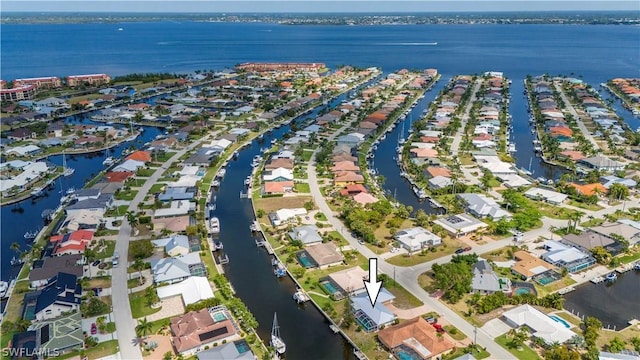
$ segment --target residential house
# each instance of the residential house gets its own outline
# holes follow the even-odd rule
[[[195,211],[196,203],[185,200],[174,200],[170,202],[170,207],[157,209],[154,212],[154,217],[169,217],[186,215],[190,213]]]
[[[488,226],[486,223],[480,221],[469,215],[462,213],[464,214],[451,215],[437,219],[433,223],[440,225],[447,231],[451,234],[456,236],[463,235],[473,232]]]
[[[614,255],[621,251],[621,246],[619,246],[618,242],[611,238],[594,231],[588,230],[582,232],[579,234],[568,234],[563,236],[560,242],[567,245],[578,249],[585,253],[590,253],[591,250],[596,247],[602,247]]]
[[[329,274],[326,280],[331,283],[333,288],[337,290],[338,294],[331,294],[337,299],[348,295],[366,293],[364,284],[364,280],[368,279],[368,273],[360,267],[356,266]],[[339,294],[341,296],[335,296]]]
[[[331,241],[327,243],[317,243],[306,247],[302,252],[298,254],[298,258],[300,259],[304,257],[311,260],[311,265],[323,269],[333,266],[343,264],[344,260],[344,257],[341,252]],[[308,267],[304,261],[300,261],[303,266]]]
[[[334,185],[337,186],[343,187],[350,184],[364,184],[364,178],[362,175],[352,171],[341,171],[334,173]]]
[[[447,178],[451,178],[451,173],[449,169],[443,167],[429,166],[424,171],[425,175],[426,175],[430,178],[434,178],[439,176]]]
[[[322,242],[322,238],[318,232],[317,226],[313,225],[303,225],[295,228],[290,232],[288,234],[291,240],[300,242],[304,245],[314,244],[315,243]]]
[[[532,279],[535,276],[555,269],[555,267],[539,258],[524,250],[520,250],[514,253],[515,264],[511,268],[513,274],[519,275],[523,280],[528,281]]]
[[[595,259],[588,253],[586,253],[574,247],[566,245],[554,240],[547,240],[543,245],[544,249],[548,251],[542,255],[542,259],[555,266],[567,269],[570,273],[572,273],[580,271],[592,266],[596,263]]]
[[[294,221],[299,216],[303,216],[307,214],[306,209],[302,208],[294,208],[290,209],[286,208],[284,209],[280,209],[276,211],[269,214],[269,218],[271,222],[274,226],[278,226],[282,224]]]
[[[637,182],[635,180],[628,178],[622,178],[612,175],[607,175],[609,176],[604,176],[600,178],[600,183],[607,189],[608,189],[614,184],[619,184],[623,185],[628,188],[634,188],[637,186]]]
[[[228,343],[202,351],[197,354],[198,360],[255,360],[256,357],[245,340],[240,340]]]
[[[155,284],[168,283],[170,284],[182,281],[192,276],[201,276],[206,275],[206,269],[202,263],[198,252],[194,252],[183,255],[151,261],[151,271],[152,271]]]
[[[612,172],[613,171],[623,170],[625,165],[624,164],[611,159],[603,155],[598,155],[593,157],[582,159],[578,161],[578,164],[582,165],[590,169],[593,169]]]
[[[30,325],[26,331],[14,334],[11,344],[12,348],[23,354],[51,354],[62,355],[73,350],[84,349],[84,340],[81,314],[76,312],[56,319],[35,322]]]
[[[419,251],[426,248],[430,248],[441,244],[442,240],[440,237],[421,227],[414,227],[412,228],[404,229],[397,232],[393,236],[395,240],[399,242],[401,246],[410,252]]]
[[[79,254],[67,255],[50,257],[46,257],[34,261],[32,268],[29,274],[30,287],[36,289],[41,288],[49,284],[49,282],[56,279],[56,275],[61,272],[73,275],[78,278],[82,278],[84,273],[83,264],[83,255]]]
[[[352,302],[352,309],[356,322],[362,327],[365,332],[374,332],[384,327],[393,323],[398,317],[388,308],[383,304],[391,302],[395,299],[394,295],[384,288],[381,288],[376,302],[373,307],[366,292],[351,296],[349,300]]]
[[[466,204],[466,210],[475,216],[480,218],[487,217],[491,218],[493,220],[498,220],[504,218],[510,218],[511,214],[501,208],[499,204],[494,200],[482,194],[467,193],[465,194],[458,194],[457,197],[463,200]]]
[[[81,287],[75,275],[58,272],[43,289],[25,295],[24,303],[25,313],[27,313],[27,320],[31,320],[35,319],[40,321],[57,318],[68,312],[79,310],[81,299]],[[27,309],[33,309],[32,315],[25,310]]]
[[[542,200],[551,204],[557,205],[563,203],[568,197],[568,195],[553,191],[541,188],[533,187],[535,188],[531,188],[524,193],[524,196],[534,200]]]
[[[599,183],[587,184],[583,184],[569,183],[569,185],[575,188],[577,192],[583,195],[589,196],[607,194],[608,190],[605,186]]]
[[[157,247],[162,247],[167,255],[172,257],[176,256],[185,255],[190,252],[190,246],[188,237],[185,235],[174,235],[172,236],[151,241]]]
[[[196,303],[203,300],[209,299],[214,297],[212,288],[207,277],[201,276],[192,276],[181,282],[165,286],[157,287],[156,291],[159,298],[162,300],[178,296],[182,296],[183,304],[185,306]]]
[[[340,194],[343,196],[352,196],[356,195],[360,193],[367,193],[367,189],[361,184],[352,184],[345,186],[345,188],[340,190]]]
[[[132,160],[139,161],[144,163],[149,162],[152,160],[151,153],[152,152],[139,150],[132,153],[125,158],[127,160]]]
[[[263,181],[268,182],[276,181],[274,182],[283,181],[293,181],[294,177],[292,170],[284,168],[276,168],[276,169],[265,171],[263,175]]]
[[[471,284],[472,290],[474,293],[489,294],[500,291],[506,294],[510,294],[512,290],[511,285],[511,281],[507,278],[499,277],[493,270],[490,264],[486,260],[480,259],[474,265],[472,272],[473,272],[473,276]]]
[[[232,341],[239,337],[238,332],[238,326],[235,324],[231,315],[225,307],[220,306],[214,308],[192,311],[170,320],[170,327],[172,335],[171,342],[178,353],[184,357],[188,357],[213,346],[214,343],[226,341]]]
[[[279,194],[283,194],[292,192],[294,188],[294,181],[264,181],[261,191],[262,195]]]
[[[438,175],[434,177],[429,179],[428,182],[429,188],[435,190],[442,189],[447,187],[453,185],[453,181],[448,177]]]
[[[126,160],[120,164],[116,165],[111,171],[114,172],[134,172],[134,173],[140,168],[144,167],[145,163],[141,161],[133,160]]]
[[[354,172],[360,171],[360,167],[355,164],[354,162],[350,161],[341,161],[337,162],[333,162],[335,163],[331,169],[332,172],[347,171],[356,171]]]
[[[94,230],[78,230],[67,234],[51,236],[50,240],[54,245],[53,255],[58,256],[69,254],[84,254],[86,248],[93,238]]]
[[[527,327],[531,336],[542,339],[549,345],[556,343],[562,344],[575,336],[575,333],[569,329],[562,323],[555,321],[550,317],[531,306],[526,304],[507,311],[502,314],[502,318],[507,324],[513,328]]]
[[[294,162],[292,159],[278,158],[277,159],[273,159],[268,163],[265,166],[265,170],[269,171],[274,170],[280,168],[288,169],[289,170],[293,170],[294,166]]]
[[[192,200],[195,196],[197,192],[197,187],[179,186],[181,187],[168,187],[161,193],[157,195],[157,199],[164,202],[172,201],[177,200],[184,200],[188,201]]]
[[[444,337],[439,335],[434,327],[421,317],[417,317],[399,324],[388,327],[378,332],[378,340],[388,349],[395,354],[401,353],[406,354],[412,359],[439,359],[444,355],[455,349],[455,344]]]
[[[631,220],[626,219],[622,219],[617,222],[609,223],[605,223],[599,226],[591,227],[589,231],[605,236],[612,238],[620,237],[628,241],[630,245],[640,242],[640,230],[634,223],[626,222]]]
[[[18,128],[13,130],[8,133],[7,138],[13,140],[18,141],[22,141],[34,138],[37,136],[35,132],[27,128]]]
[[[363,206],[374,203],[378,202],[378,199],[372,195],[368,193],[362,192],[359,193],[353,196],[353,200],[357,203]]]
[[[28,156],[35,155],[41,152],[42,150],[41,148],[35,145],[31,145],[17,146],[13,147],[7,150],[6,153],[8,155],[13,154],[19,156]]]

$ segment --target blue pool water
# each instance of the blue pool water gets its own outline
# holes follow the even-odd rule
[[[298,257],[298,259],[300,263],[303,267],[308,268],[314,267],[314,264],[312,260],[302,252]]]
[[[551,315],[550,318],[557,322],[561,323],[562,324],[567,328],[571,328],[571,326],[567,321],[560,317],[555,315]]]
[[[411,353],[408,352],[404,350],[398,350],[396,353],[397,357],[401,360],[420,360],[420,358],[415,356]]]
[[[329,282],[325,282],[320,284],[330,293],[328,294],[333,294],[337,292],[340,292]]]
[[[239,341],[234,343],[238,352],[239,353],[241,354],[246,352],[250,350],[248,344],[244,341]]]
[[[521,288],[516,288],[514,293],[516,294],[514,295],[519,295],[528,294],[532,293],[529,288],[519,287]]]
[[[214,314],[213,313],[213,318],[216,322],[220,322],[226,320],[227,318],[227,317],[223,312],[219,312]]]
[[[206,172],[203,170],[199,171],[198,170],[197,176],[201,177],[205,176]]]

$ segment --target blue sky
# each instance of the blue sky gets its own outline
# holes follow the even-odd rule
[[[573,0],[558,1],[550,0],[514,0],[510,1],[500,0],[487,1],[483,0],[423,0],[403,1],[357,0],[337,1],[315,0],[298,1],[244,0],[227,1],[211,0],[172,1],[164,0],[112,1],[98,0],[69,0],[65,1],[51,0],[2,0],[2,12],[17,11],[44,12],[56,11],[73,12],[231,12],[427,12],[450,11],[528,11],[561,10],[625,10],[640,11],[640,1],[595,1]]]

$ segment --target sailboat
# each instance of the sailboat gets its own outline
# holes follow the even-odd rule
[[[102,164],[106,166],[109,166],[113,164],[116,160],[114,157],[110,156],[109,157],[110,149],[107,147],[105,151],[106,158],[105,159]]]
[[[278,354],[284,354],[286,350],[286,346],[284,342],[280,336],[279,326],[278,326],[276,313],[274,313],[273,328],[272,327],[271,339],[270,343],[273,348],[274,346],[274,348]]]
[[[75,171],[75,169],[73,168],[67,167],[66,159],[66,155],[64,151],[63,154],[63,176],[67,177],[73,175]]]

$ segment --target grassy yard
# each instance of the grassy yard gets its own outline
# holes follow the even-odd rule
[[[625,264],[634,262],[639,259],[640,259],[640,250],[636,248],[637,249],[631,250],[629,251],[632,252],[619,257],[620,261]]]
[[[303,208],[305,203],[313,199],[309,196],[298,196],[294,197],[282,197],[266,198],[254,199],[254,205],[256,209],[262,209],[267,213],[278,210],[284,208]]]
[[[602,206],[600,206],[596,204],[588,204],[571,199],[569,199],[567,203],[569,205],[573,206],[592,211],[597,211],[603,209]]]
[[[148,193],[151,194],[159,193],[165,188],[166,184],[167,183],[156,183],[152,185]]]
[[[137,194],[139,190],[131,190],[127,191],[125,190],[121,190],[113,197],[117,200],[132,201]]]
[[[90,288],[107,288],[111,287],[111,278],[109,277],[104,277],[100,278],[94,278],[90,280],[89,279],[88,286]]]
[[[118,340],[110,340],[100,343],[94,347],[85,350],[85,354],[88,359],[96,359],[117,353],[118,351]],[[80,353],[79,351],[74,351],[55,358],[62,359],[67,359],[77,357],[79,357]]]
[[[312,150],[305,150],[302,155],[301,158],[304,162],[308,163],[311,159],[313,152]]]
[[[137,170],[136,175],[136,176],[143,177],[149,177],[157,170],[153,169],[141,168]]]
[[[456,350],[450,353],[443,356],[442,359],[445,360],[452,360],[456,359],[461,356],[469,352],[466,348],[456,348]],[[490,356],[490,352],[489,354],[486,350],[482,350],[479,346],[478,349],[471,350],[470,354],[471,353],[474,357],[474,358],[479,360],[482,359],[489,358]]]
[[[421,252],[417,252],[410,256],[403,254],[397,255],[386,260],[392,265],[403,266],[412,266],[439,258],[448,255],[453,254],[455,250],[463,245],[459,240],[447,237],[443,240],[444,244],[437,247],[435,252],[428,250]]]
[[[576,317],[566,312],[562,311],[554,314],[566,320],[570,323],[574,325],[579,326],[581,323],[581,321]]]
[[[455,340],[456,340],[460,341],[465,339],[466,337],[467,336],[454,326],[452,325],[445,325],[444,328],[449,335]]]
[[[401,309],[409,309],[423,305],[423,302],[410,293],[403,287],[399,284],[394,281],[394,280],[390,278],[383,281],[383,286],[392,293],[396,297],[393,302],[394,306],[395,306]]]
[[[576,281],[569,277],[566,277],[545,286],[541,286],[536,283],[534,285],[537,291],[539,296],[541,297],[558,290],[576,283]]]
[[[307,183],[296,183],[294,186],[295,191],[299,193],[310,193],[310,185]]]
[[[144,317],[152,314],[157,312],[161,310],[161,307],[154,309],[148,306],[146,302],[145,294],[145,290],[131,294],[129,294],[130,304],[132,312],[132,316],[134,319]]]
[[[116,242],[112,240],[107,240],[105,242],[105,246],[103,247],[96,246],[96,250],[100,250],[100,251],[96,253],[96,259],[103,259],[112,257],[115,249]]]
[[[495,339],[496,342],[506,349],[520,360],[536,360],[541,358],[532,349],[525,345],[523,345],[521,350],[511,346],[511,342],[506,335],[501,335]]]
[[[485,258],[483,259],[490,260],[495,262],[497,261],[499,262],[511,260],[513,259],[512,254],[513,253],[509,251],[511,247],[504,247],[499,249],[498,249],[491,252],[480,254],[480,257]]]
[[[108,209],[105,213],[104,215],[105,217],[109,217],[124,216],[125,215],[127,211],[129,206],[127,205],[120,205],[120,206]]]

